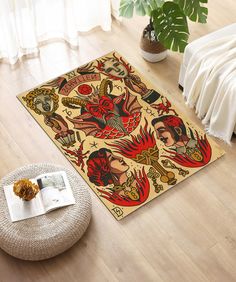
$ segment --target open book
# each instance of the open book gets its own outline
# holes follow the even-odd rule
[[[21,220],[41,215],[53,210],[61,207],[70,205],[75,204],[75,200],[66,174],[64,171],[58,171],[56,172],[48,173],[40,175],[33,179],[30,179],[31,181],[39,186],[40,190],[34,199],[29,201],[25,201],[21,199],[14,193],[13,189],[13,185],[5,186],[4,189],[5,194],[12,222]]]

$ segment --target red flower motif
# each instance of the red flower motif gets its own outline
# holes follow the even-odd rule
[[[78,92],[83,95],[89,95],[92,91],[92,87],[90,85],[86,84],[83,84],[78,87]]]
[[[86,108],[90,114],[91,113],[93,116],[102,118],[104,114],[108,114],[109,111],[113,111],[114,109],[114,104],[111,98],[104,96],[102,96],[98,103],[87,103]]]
[[[100,157],[99,156],[88,160],[87,163],[88,170],[87,175],[92,183],[93,183],[98,186],[105,186],[113,183],[109,168],[108,163],[105,157],[104,156]]]
[[[180,127],[181,124],[183,124],[183,122],[179,117],[175,116],[169,116],[165,119],[164,123],[169,126],[176,127]]]
[[[111,112],[114,108],[114,104],[111,98],[104,96],[102,96],[99,102],[99,106],[100,104],[104,109],[109,110],[111,110]]]

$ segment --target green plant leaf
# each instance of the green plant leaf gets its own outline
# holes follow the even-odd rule
[[[120,16],[122,16],[128,18],[132,18],[134,9],[134,1],[132,0],[121,0],[119,10]]]
[[[151,12],[156,9],[160,8],[163,5],[164,1],[165,0],[135,0],[135,5],[134,3],[136,14],[142,16],[146,15],[151,16]]]
[[[146,1],[140,0],[136,0],[135,3],[135,10],[136,14],[142,16],[146,15],[146,10],[148,7],[146,3]]]
[[[208,3],[208,0],[174,0],[175,3],[177,3],[184,13],[190,20],[195,22],[206,23],[208,14],[208,9],[201,5]]]
[[[148,1],[147,1],[143,3],[146,14],[147,15],[150,17],[151,17],[152,9],[153,8],[149,5]]]
[[[151,15],[152,11],[159,8],[164,4],[165,0],[121,0],[120,3],[119,12],[121,17],[122,16],[127,18],[131,18],[133,16],[134,8],[137,15],[143,16],[147,15],[151,17]]]
[[[150,7],[152,11],[157,9],[161,7],[162,7],[163,3],[164,5],[165,0],[146,0],[146,1]]]
[[[187,21],[186,17],[180,9],[178,5],[175,3],[169,1],[164,3],[162,7],[152,12],[152,16],[153,24],[158,40],[167,48],[173,50],[171,51],[176,51],[183,52],[187,44],[189,33]]]

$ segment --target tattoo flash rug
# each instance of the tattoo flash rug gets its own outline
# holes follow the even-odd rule
[[[179,112],[162,93],[159,89],[154,89],[150,82],[143,77],[117,52],[113,52],[35,88],[20,95],[19,99],[60,150],[82,176],[98,197],[110,211],[117,220],[121,219],[174,186],[223,155],[224,151],[193,123]]]

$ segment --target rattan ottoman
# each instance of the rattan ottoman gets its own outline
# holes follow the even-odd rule
[[[15,257],[26,260],[43,260],[57,255],[63,252],[75,244],[81,237],[87,228],[91,217],[91,200],[86,183],[82,180],[81,176],[77,173],[58,165],[41,163],[24,166],[12,172],[3,178],[0,183],[0,248],[9,254]],[[76,202],[76,204],[53,211],[41,216],[12,223],[10,217],[3,189],[3,186],[8,185],[21,178],[33,178],[40,174],[48,172],[58,171],[61,170],[66,171]]]

